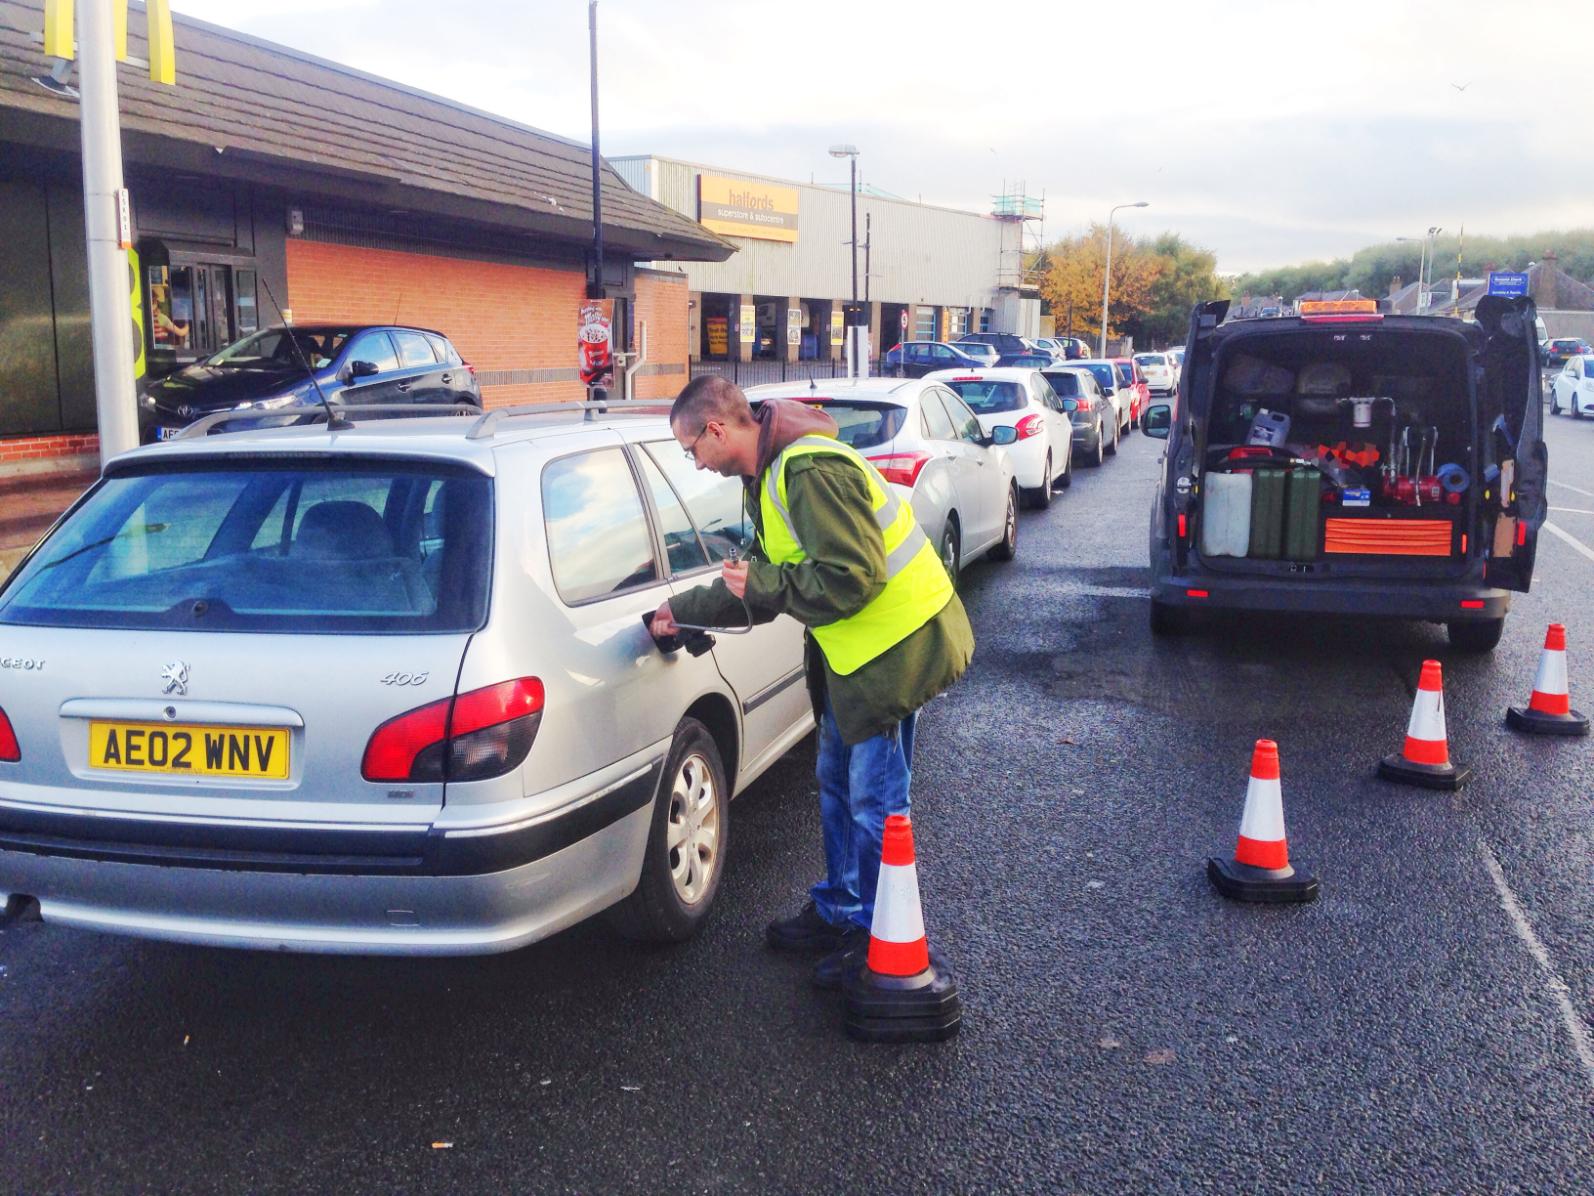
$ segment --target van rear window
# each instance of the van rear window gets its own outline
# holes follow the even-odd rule
[[[492,526],[491,480],[475,471],[427,463],[341,459],[293,460],[284,455],[233,463],[151,461],[104,479],[0,593],[0,624],[311,633],[437,633],[476,630],[486,617]]]

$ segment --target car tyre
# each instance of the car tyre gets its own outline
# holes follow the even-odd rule
[[[961,567],[960,544],[960,534],[955,518],[949,517],[942,534],[937,552],[955,588],[959,585]]]
[[[677,726],[665,764],[661,790],[654,805],[640,877],[635,890],[609,911],[609,923],[624,937],[642,942],[665,943],[684,941],[695,934],[709,915],[723,871],[728,835],[729,790],[718,747],[707,728],[695,718],[686,717]]]
[[[1072,462],[1072,446],[1066,456],[1064,470],[1057,480],[1056,489],[1067,489],[1071,487],[1073,481]]]
[[[1469,653],[1482,653],[1492,651],[1500,641],[1504,625],[1504,617],[1484,620],[1453,621],[1447,624],[1447,635],[1451,647],[1459,651]]]
[[[1166,637],[1186,634],[1191,628],[1191,613],[1185,609],[1152,599],[1149,604],[1149,625],[1153,636]]]
[[[1010,490],[1004,518],[1003,538],[989,551],[992,559],[1005,562],[1013,560],[1016,555],[1018,532],[1018,490],[1015,484]]]
[[[1579,395],[1574,391],[1570,398],[1570,413],[1573,419],[1581,420],[1584,416],[1584,412],[1579,401]]]
[[[1118,421],[1115,416],[1114,423],[1114,435],[1111,441],[1104,450],[1107,456],[1116,456],[1118,450],[1121,432],[1120,426]]]
[[[1103,464],[1105,457],[1105,430],[1102,422],[1098,417],[1095,428],[1095,448],[1085,460],[1088,465],[1098,468]]]
[[[1549,402],[1549,414],[1556,415],[1560,414],[1560,409],[1558,401],[1558,393],[1552,384]]]
[[[1040,510],[1046,509],[1050,505],[1052,493],[1052,458],[1049,452],[1044,459],[1041,484],[1037,487],[1025,490],[1025,505],[1031,509]]]

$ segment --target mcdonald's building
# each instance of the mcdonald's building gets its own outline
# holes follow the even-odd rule
[[[581,397],[577,332],[593,241],[589,147],[330,62],[180,15],[171,21],[172,45],[151,49],[142,7],[126,21],[127,63],[118,68],[123,163],[132,221],[127,313],[135,328],[135,373],[142,381],[191,365],[250,332],[278,322],[402,323],[442,331],[475,369],[488,406]],[[78,108],[72,61],[44,53],[45,0],[0,0],[0,471],[26,469],[27,460],[94,453],[96,443]],[[604,292],[614,299],[613,337],[636,398],[672,396],[687,378],[688,286],[676,262],[725,260],[737,247],[690,218],[638,193],[603,164]],[[164,59],[175,77],[169,86],[134,64]]]

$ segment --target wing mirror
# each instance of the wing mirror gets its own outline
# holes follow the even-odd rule
[[[987,439],[987,445],[992,446],[1003,446],[1016,443],[1018,436],[1015,426],[999,425],[992,429]]]
[[[1061,400],[1063,410],[1070,415],[1076,412],[1079,406],[1077,398],[1064,398]]]
[[[1171,425],[1171,405],[1167,403],[1158,403],[1148,407],[1142,417],[1142,432],[1152,438],[1165,439],[1169,438]]]
[[[348,373],[351,378],[374,376],[379,372],[377,364],[369,361],[355,360],[348,368]]]

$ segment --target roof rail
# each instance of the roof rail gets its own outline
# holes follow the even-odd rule
[[[654,403],[635,400],[609,400],[605,401],[574,401],[558,403],[535,403],[492,409],[482,414],[467,433],[467,440],[486,439],[496,435],[498,425],[513,417],[544,415],[557,413],[582,412],[585,421],[589,422],[602,415],[615,414],[668,415],[673,407],[669,402]]]
[[[329,422],[331,414],[325,407],[307,406],[288,409],[237,409],[211,414],[185,427],[174,439],[189,439],[216,434],[228,423],[249,422],[258,427],[262,420],[284,420],[276,427],[305,426]],[[456,403],[452,404],[340,404],[331,409],[341,417],[375,414],[412,418],[433,417],[444,415],[481,416],[482,409],[472,404]]]

